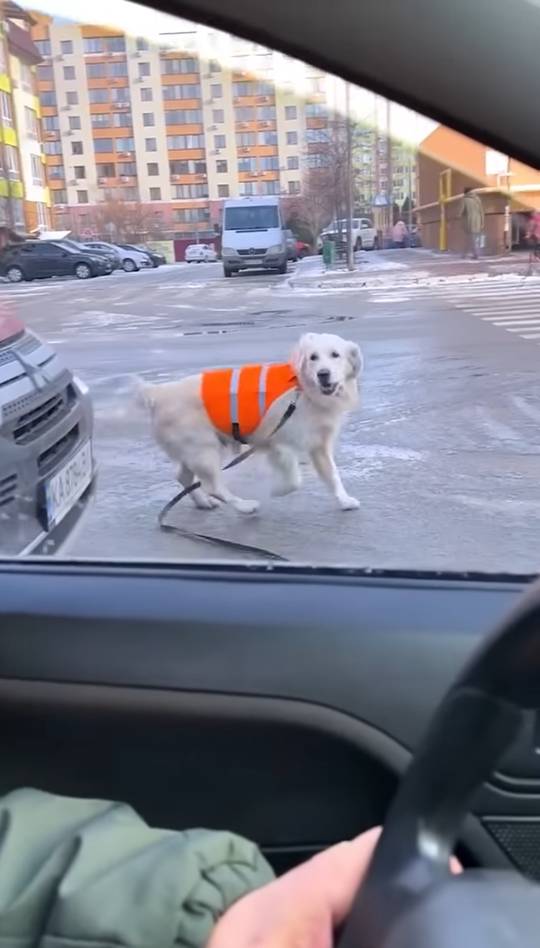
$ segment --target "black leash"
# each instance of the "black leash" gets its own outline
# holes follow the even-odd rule
[[[276,561],[287,562],[287,558],[266,549],[226,539],[187,530],[164,522],[167,515],[175,505],[195,490],[201,487],[201,481],[196,481],[177,494],[163,507],[158,517],[158,523],[161,530],[178,535],[184,538],[197,540],[226,547],[244,553],[254,554],[262,558]],[[226,471],[236,466],[249,458],[260,447],[255,445],[250,448],[227,463],[221,470]],[[296,401],[292,401],[288,406],[279,422],[270,435],[268,441],[276,434],[292,415],[296,409]]]

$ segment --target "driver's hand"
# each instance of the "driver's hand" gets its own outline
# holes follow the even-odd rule
[[[207,948],[332,948],[334,931],[348,916],[356,892],[366,872],[381,830],[375,827],[350,842],[345,842],[330,848],[271,883],[245,896],[229,909],[215,927]],[[457,860],[452,860],[452,871],[461,871]]]

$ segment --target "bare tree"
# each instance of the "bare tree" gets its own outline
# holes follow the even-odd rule
[[[112,198],[98,205],[94,211],[94,225],[97,232],[103,237],[113,241],[123,241],[127,242],[140,241],[154,235],[156,228],[150,210],[140,202],[127,202]]]
[[[288,200],[288,212],[290,219],[295,220],[303,227],[311,245],[315,250],[318,238],[324,228],[331,220],[333,211],[332,188],[332,177],[326,165],[318,167],[309,167],[304,170],[301,193],[298,197]]]

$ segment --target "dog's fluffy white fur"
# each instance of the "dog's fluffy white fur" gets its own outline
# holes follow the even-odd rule
[[[360,503],[346,492],[333,456],[333,447],[345,412],[355,407],[358,401],[358,378],[364,366],[359,346],[336,335],[310,333],[302,335],[289,358],[299,382],[296,410],[288,421],[270,438],[294,395],[289,391],[274,402],[250,441],[264,453],[275,475],[273,495],[284,495],[301,487],[301,475],[298,458],[299,452],[307,452],[317,473],[332,492],[342,510],[356,509]],[[207,510],[226,502],[242,513],[254,513],[259,507],[258,501],[239,498],[227,488],[221,470],[226,449],[238,450],[238,444],[214,429],[201,400],[201,375],[197,374],[172,382],[155,385],[140,384],[138,399],[150,409],[155,438],[169,457],[178,464],[178,481],[187,488],[196,479],[202,486],[189,495],[197,507]]]

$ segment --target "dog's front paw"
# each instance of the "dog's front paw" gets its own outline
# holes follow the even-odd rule
[[[255,500],[248,500],[240,499],[236,501],[235,506],[240,513],[249,515],[256,513],[259,509],[260,505],[259,501]]]
[[[338,498],[339,505],[341,509],[345,511],[358,509],[360,506],[360,501],[352,496],[346,494]]]

